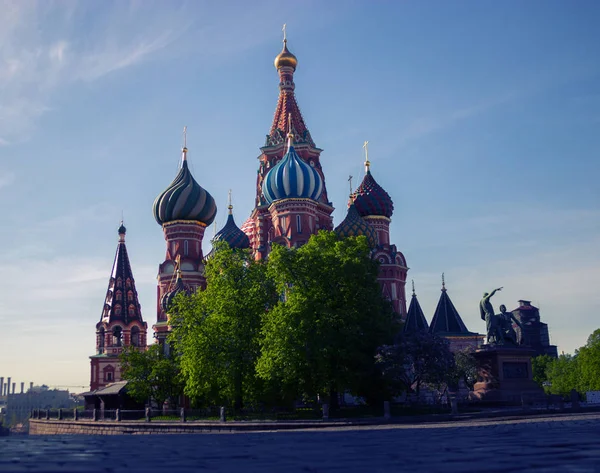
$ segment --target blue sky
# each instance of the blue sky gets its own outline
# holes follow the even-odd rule
[[[337,224],[344,217],[348,175],[362,176],[362,142],[368,140],[373,175],[395,200],[391,237],[407,259],[422,307],[430,320],[435,308],[444,271],[449,294],[470,330],[484,331],[476,306],[484,290],[504,286],[493,302],[514,308],[520,298],[535,302],[560,351],[573,352],[598,325],[600,266],[600,61],[600,3],[593,1],[462,1],[146,2],[37,2],[0,0],[0,209],[5,220],[0,230],[0,376],[13,376],[13,380],[83,388],[89,384],[89,355],[94,353],[95,336],[117,241],[116,230],[123,211],[128,232],[127,241],[144,317],[150,327],[155,320],[156,273],[165,251],[162,232],[151,215],[152,202],[177,173],[183,125],[188,126],[189,160],[194,177],[217,199],[219,227],[225,223],[227,192],[231,187],[238,225],[246,219],[253,205],[258,152],[270,127],[278,92],[278,78],[272,61],[281,48],[281,25],[287,23],[290,50],[299,58],[295,93],[316,145],[324,149],[322,163]]]

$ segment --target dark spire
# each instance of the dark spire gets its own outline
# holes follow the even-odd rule
[[[122,321],[125,324],[129,324],[131,321],[136,320],[143,322],[139,300],[125,242],[126,230],[121,220],[121,224],[118,230],[119,239],[104,305],[102,312],[101,321],[109,323],[116,320]]]
[[[413,333],[419,331],[427,331],[429,328],[428,324],[417,298],[414,287],[414,281],[412,281],[412,297],[403,329],[405,333]]]
[[[432,320],[429,330],[430,333],[442,334],[472,334],[466,327],[455,307],[449,297],[445,285],[444,275],[442,275],[442,284],[441,295]]]

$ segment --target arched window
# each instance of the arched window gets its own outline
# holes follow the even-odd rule
[[[118,347],[122,346],[122,334],[123,336],[122,328],[119,326],[115,326],[112,331],[113,339],[113,346],[117,346]]]
[[[105,340],[105,332],[104,328],[100,328],[98,332],[98,353],[101,354],[104,352]]]
[[[114,381],[114,374],[115,368],[111,365],[109,365],[103,369],[104,379],[105,382],[110,382]]]
[[[122,280],[119,276],[119,278],[117,278],[117,287],[122,287]]]
[[[134,301],[133,300],[133,293],[130,289],[127,293],[127,298],[128,302]]]
[[[132,303],[128,308],[128,315],[131,316],[135,316],[135,307]]]
[[[140,346],[140,331],[138,327],[134,326],[131,330],[131,345],[136,347]]]
[[[122,291],[117,291],[116,294],[116,299],[117,301],[121,301],[122,299]]]
[[[114,315],[118,316],[121,315],[121,305],[117,304],[114,307]]]
[[[127,278],[126,282],[126,286],[127,288],[131,288],[131,279],[129,278]]]
[[[184,240],[184,256],[188,256],[189,248],[188,240]]]
[[[300,215],[297,215],[296,217],[296,221],[297,231],[298,233],[302,233],[302,220]]]
[[[110,302],[112,300],[113,296],[113,292],[109,290],[107,294],[107,301]]]

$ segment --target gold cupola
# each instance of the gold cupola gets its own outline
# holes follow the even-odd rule
[[[274,65],[278,70],[282,67],[290,67],[295,70],[298,62],[296,56],[290,52],[287,48],[287,39],[283,39],[283,48],[280,54],[277,55],[274,61]]]

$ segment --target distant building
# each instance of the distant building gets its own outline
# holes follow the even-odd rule
[[[542,323],[540,319],[539,309],[531,305],[531,301],[519,300],[519,307],[515,308],[512,312],[515,317],[522,324],[524,331],[517,327],[515,328],[525,345],[531,346],[536,352],[536,356],[547,354],[553,357],[558,357],[557,347],[550,344],[550,340],[548,326],[546,323]]]
[[[11,394],[7,396],[5,416],[6,421],[9,425],[13,425],[26,422],[32,410],[39,409],[73,408],[75,404],[68,390],[49,389],[46,385],[32,387],[26,393]]]

